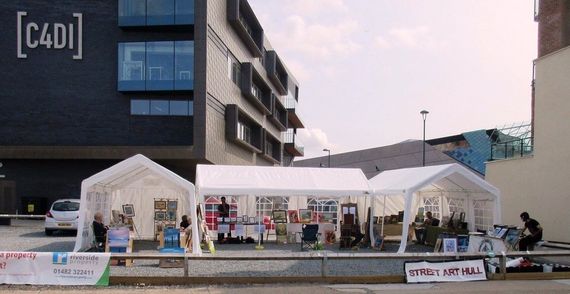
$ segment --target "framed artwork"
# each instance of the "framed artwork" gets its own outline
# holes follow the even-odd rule
[[[469,235],[458,235],[457,242],[457,251],[460,252],[468,252],[469,239]]]
[[[505,240],[505,244],[506,244],[508,248],[514,248],[520,237],[522,230],[523,229],[514,228],[510,228],[506,234]]]
[[[168,206],[168,210],[177,210],[177,201],[173,200],[175,201],[168,201],[167,208]]]
[[[176,221],[176,213],[175,209],[173,212],[173,210],[169,210],[168,212],[167,210],[167,214],[168,220],[172,221]]]
[[[256,218],[254,217],[249,217],[249,223],[256,223]]]
[[[287,234],[287,225],[284,223],[277,223],[275,227],[276,235],[277,236],[286,236]]]
[[[455,253],[457,252],[457,239],[455,238],[444,238],[443,241],[443,252],[450,253],[448,252]]]
[[[248,215],[243,215],[242,217],[242,221],[243,223],[247,223],[249,220],[249,219]]]
[[[124,204],[123,206],[122,204],[123,214],[127,217],[133,217],[135,216],[134,205],[132,204]]]
[[[154,202],[154,209],[157,210],[165,210],[167,206],[167,201],[158,200]]]
[[[218,223],[222,223],[224,221],[223,217],[217,217],[217,219],[216,219]]]
[[[322,216],[320,220],[321,222],[326,223],[333,223],[334,217],[334,213],[330,212],[323,212],[321,216]]]
[[[289,210],[288,212],[289,222],[292,223],[298,223],[299,221],[299,215],[297,210]]]
[[[162,211],[156,211],[155,214],[155,220],[158,221],[164,221],[166,218],[166,212]]]
[[[312,221],[313,215],[313,211],[310,209],[299,209],[299,214],[300,222],[303,223],[309,223]]]
[[[272,213],[273,222],[276,223],[287,223],[287,211],[285,210],[273,210]]]

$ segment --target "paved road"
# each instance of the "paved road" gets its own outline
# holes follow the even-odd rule
[[[330,293],[340,294],[345,293],[395,293],[399,294],[414,293],[478,293],[514,293],[518,294],[531,293],[570,293],[570,280],[559,280],[557,281],[496,281],[453,283],[406,285],[408,284],[384,284],[366,285],[362,284],[342,285],[300,285],[296,284],[286,285],[240,286],[208,286],[186,287],[111,287],[107,288],[47,287],[19,286],[0,286],[0,293],[40,293],[44,294],[69,293],[95,293],[116,294],[125,293],[164,294],[208,293],[212,294],[225,293],[245,294],[266,293],[276,294],[283,293],[309,293],[313,294]]]

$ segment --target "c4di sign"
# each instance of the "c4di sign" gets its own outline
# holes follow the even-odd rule
[[[82,24],[83,17],[82,13],[72,13],[75,23],[37,23],[32,21],[26,22],[29,13],[22,11],[17,11],[17,57],[23,59],[27,58],[27,51],[41,47],[48,49],[63,50],[67,49],[73,52],[72,58],[75,60],[82,60]]]

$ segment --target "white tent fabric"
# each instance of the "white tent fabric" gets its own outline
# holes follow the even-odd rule
[[[499,190],[464,167],[456,163],[443,165],[385,171],[368,181],[375,196],[381,195],[385,196],[386,205],[381,209],[392,215],[398,211],[404,210],[404,222],[399,252],[404,252],[408,233],[408,226],[414,219],[422,197],[429,196],[438,196],[442,197],[443,216],[449,216],[447,205],[449,199],[466,199],[467,207],[465,207],[469,229],[473,230],[475,221],[473,201],[489,201],[493,203],[493,223],[501,223],[501,212],[500,207],[501,203]],[[384,203],[384,200],[371,202],[374,208],[379,203]]]
[[[122,210],[122,204],[133,204],[135,213],[133,220],[137,239],[154,238],[154,198],[172,199],[178,201],[177,219],[181,219],[181,215],[185,214],[190,216],[192,221],[193,254],[201,254],[199,234],[197,227],[195,188],[193,184],[167,169],[142,155],[138,154],[123,161],[82,181],[78,229],[74,251],[81,251],[89,248],[93,241],[92,221],[96,212],[101,212],[105,223],[110,224],[112,210]]]
[[[196,193],[199,201],[204,202],[205,195],[224,196],[246,196],[246,201],[239,201],[248,205],[237,214],[245,213],[249,215],[256,210],[255,196],[276,197],[287,197],[292,196],[289,201],[289,209],[307,208],[307,197],[339,198],[351,196],[357,198],[369,195],[369,184],[361,169],[288,167],[237,166],[211,165],[197,165],[196,178]]]
[[[231,195],[235,196],[242,195],[269,196],[325,196],[333,198],[352,196],[361,196],[369,194],[368,180],[360,169],[285,167],[238,166],[212,165],[197,165],[196,178],[196,186],[198,198],[203,202],[204,195]]]

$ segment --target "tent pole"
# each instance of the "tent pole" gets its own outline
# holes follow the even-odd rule
[[[384,225],[386,205],[386,195],[384,195],[382,218],[381,231],[381,235],[383,238],[384,234]]]

